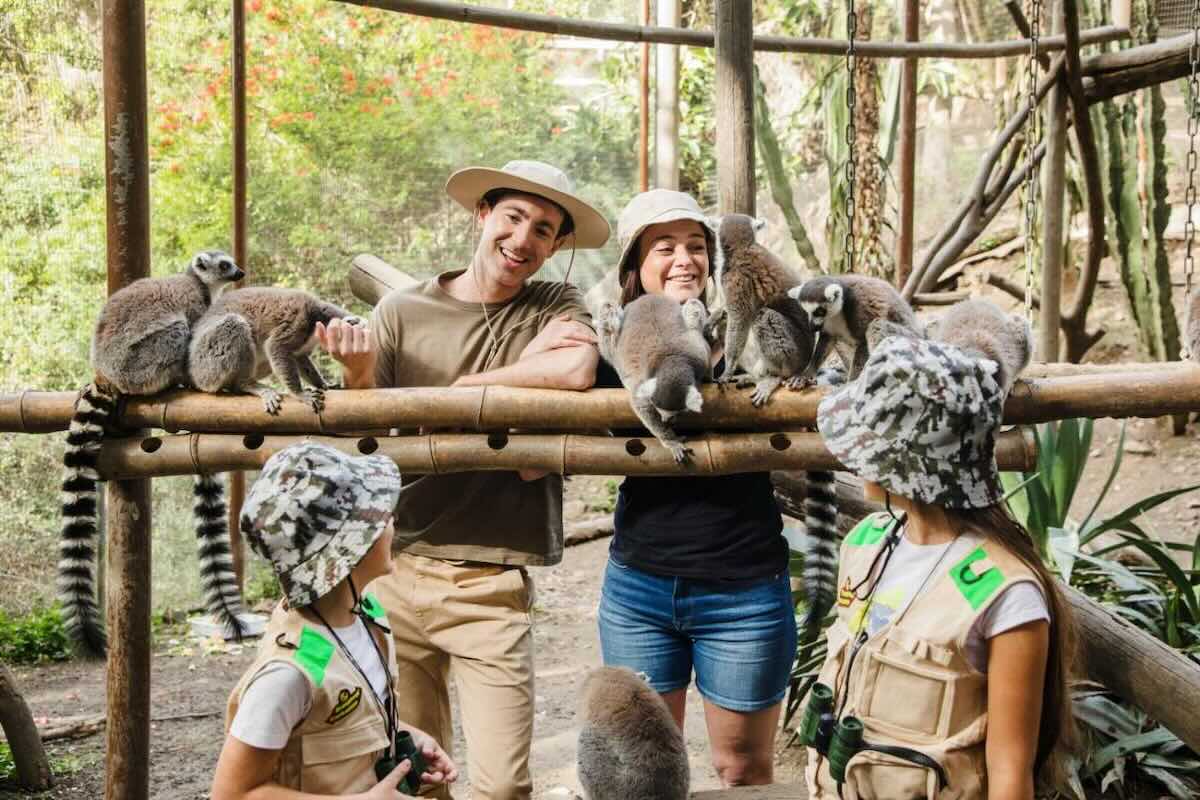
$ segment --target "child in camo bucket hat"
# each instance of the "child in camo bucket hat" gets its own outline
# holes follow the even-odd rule
[[[269,561],[286,595],[273,612],[255,658],[229,696],[226,712],[226,739],[214,773],[212,797],[276,796],[275,789],[299,791],[306,797],[395,796],[402,781],[407,794],[416,794],[423,783],[453,782],[458,769],[433,737],[400,719],[394,693],[397,674],[395,647],[385,608],[365,586],[390,571],[393,534],[392,518],[400,487],[400,474],[392,460],[377,456],[350,456],[328,446],[306,441],[280,451],[269,458],[248,494],[239,524],[254,551]]]
[[[271,564],[292,607],[308,606],[346,578],[383,532],[392,517],[400,489],[400,472],[391,460],[380,456],[350,457],[330,447],[310,441],[288,447],[271,456],[248,493],[240,519],[240,527],[252,549]]]
[[[1004,495],[994,457],[994,434],[1001,421],[1003,393],[995,377],[998,367],[994,361],[976,358],[951,345],[904,336],[884,338],[873,350],[860,376],[819,403],[817,426],[829,450],[850,470],[892,493],[930,504],[959,509],[983,508],[997,503]]]

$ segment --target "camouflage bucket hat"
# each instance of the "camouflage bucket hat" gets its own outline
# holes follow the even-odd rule
[[[320,443],[305,442],[285,448],[270,457],[246,497],[239,525],[253,551],[270,562],[292,607],[309,605],[344,580],[381,535],[393,514],[400,488],[400,474],[392,460],[379,456],[352,457]]]
[[[998,502],[1004,495],[994,457],[994,434],[1001,421],[1003,394],[994,376],[998,367],[992,360],[973,358],[955,346],[896,335],[879,342],[858,378],[819,403],[817,425],[827,447],[844,465],[864,479],[881,484],[889,492],[926,503],[952,508],[982,508]]]

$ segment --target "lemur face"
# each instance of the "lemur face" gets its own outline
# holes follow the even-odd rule
[[[232,257],[222,251],[202,251],[195,256],[190,266],[192,271],[207,285],[216,286],[240,280],[245,276],[244,271],[236,265]]]
[[[809,317],[811,329],[816,332],[822,331],[828,318],[840,314],[843,306],[843,290],[840,284],[830,282],[824,285],[824,279],[817,279],[822,282],[812,281],[788,290],[788,296],[797,301]]]

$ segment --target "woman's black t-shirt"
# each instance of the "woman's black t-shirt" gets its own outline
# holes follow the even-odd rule
[[[782,520],[767,471],[716,476],[628,476],[620,486],[615,513],[615,534],[609,552],[619,562],[651,574],[717,581],[743,581],[768,577],[787,568],[788,548],[782,532]],[[614,369],[602,360],[597,368],[597,388],[618,388],[622,385]]]

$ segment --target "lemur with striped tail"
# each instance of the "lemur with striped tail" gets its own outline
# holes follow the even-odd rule
[[[187,355],[191,328],[222,290],[245,275],[229,256],[219,251],[204,251],[196,255],[182,273],[168,277],[139,279],[112,294],[101,310],[91,344],[91,360],[95,377],[78,398],[68,431],[64,467],[58,587],[65,629],[72,641],[87,654],[100,657],[106,653],[106,638],[96,596],[95,566],[97,526],[98,455],[105,435],[116,432],[115,415],[122,395],[151,395],[187,383]],[[201,573],[208,610],[241,638],[241,602],[234,574],[221,486],[212,475],[197,475],[195,482],[197,529]]]

